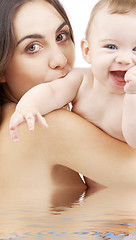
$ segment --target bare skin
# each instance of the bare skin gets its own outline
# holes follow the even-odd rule
[[[135,114],[136,102],[136,49],[135,45],[136,19],[135,15],[132,11],[129,15],[125,14],[110,14],[107,9],[107,6],[97,13],[90,27],[90,34],[88,39],[82,41],[82,50],[85,60],[91,65],[90,69],[74,69],[63,78],[60,78],[47,84],[42,84],[35,87],[25,94],[20,101],[17,106],[15,114],[12,117],[10,125],[11,129],[11,135],[15,141],[18,139],[17,126],[26,120],[31,131],[34,127],[34,120],[39,116],[39,122],[44,125],[44,122],[40,114],[44,115],[52,110],[60,108],[69,102],[72,102],[72,111],[78,114],[94,124],[112,136],[120,140],[128,143],[132,147],[136,148],[136,134],[134,134],[136,130],[136,118]]]
[[[85,223],[84,227],[88,228],[90,225],[90,215],[93,222],[94,220],[93,228],[98,229],[95,220],[98,220],[98,214],[101,214],[103,221],[112,223],[107,230],[103,224],[99,225],[99,229],[104,235],[108,230],[118,234],[124,233],[129,235],[130,230],[122,225],[118,228],[117,224],[121,222],[121,216],[116,214],[119,210],[124,211],[132,209],[133,213],[132,201],[128,202],[126,197],[128,193],[128,189],[132,189],[132,199],[129,195],[129,200],[133,199],[133,190],[136,186],[136,151],[128,146],[127,144],[113,138],[97,128],[93,125],[77,115],[65,110],[58,110],[51,113],[46,116],[50,126],[48,129],[44,129],[37,123],[34,132],[29,132],[25,123],[20,128],[20,140],[16,144],[11,140],[8,129],[10,117],[15,108],[15,104],[10,103],[3,108],[3,120],[1,125],[0,138],[0,187],[1,205],[7,215],[3,215],[2,222],[10,221],[9,210],[19,209],[14,212],[14,218],[21,219],[15,224],[10,224],[4,228],[4,232],[8,235],[13,231],[19,235],[27,231],[31,231],[31,227],[28,228],[27,225],[32,225],[31,220],[33,216],[37,227],[35,231],[41,231],[41,225],[38,224],[40,203],[46,204],[42,216],[51,220],[48,224],[50,225],[56,233],[58,227],[70,233],[74,230],[79,231],[83,228],[83,222],[77,224],[75,217],[80,212],[81,218],[86,212],[89,222]],[[102,185],[92,187],[92,183],[87,193],[87,198],[83,205],[72,206],[78,202],[82,194],[86,191],[86,187],[81,180],[75,171],[79,171],[89,178],[110,188],[96,192]],[[54,212],[59,214],[63,211],[63,219],[70,217],[74,220],[67,230],[67,222],[54,222],[54,214],[52,219],[49,214]],[[129,219],[124,220],[124,224],[133,221],[130,211]],[[124,193],[123,202],[124,204],[122,209],[122,194],[120,186]],[[27,217],[29,204],[31,204],[29,218]],[[100,206],[106,206],[105,211]],[[65,214],[65,209],[69,210]],[[94,211],[96,207],[98,212]],[[113,220],[116,225],[113,226]],[[73,222],[76,223],[73,227]],[[121,193],[121,200],[119,195]],[[115,204],[117,208],[114,209]]]
[[[81,173],[85,176],[105,186],[123,186],[127,187],[136,185],[136,151],[128,146],[127,144],[113,138],[103,132],[85,120],[76,115],[65,110],[61,110],[50,113],[47,117],[50,124],[49,129],[44,129],[37,124],[34,132],[29,132],[25,125],[21,126],[20,131],[21,138],[19,142],[15,143],[11,140],[8,130],[8,126],[11,114],[12,114],[16,105],[10,104],[5,107],[3,115],[3,122],[1,126],[0,138],[1,140],[1,159],[1,174],[0,172],[1,180],[1,185],[5,184],[7,185],[28,186],[35,183],[37,186],[44,183],[47,186],[52,188],[54,184],[57,185],[56,180],[54,183],[53,179],[56,179],[56,173],[52,171],[57,164],[62,165]],[[66,175],[61,178],[61,184],[58,179],[59,184],[66,186],[64,179]],[[68,177],[69,184],[71,187],[71,177]],[[75,186],[77,186],[76,182],[74,179]],[[29,150],[33,148],[33,152]],[[14,166],[12,168],[8,166]]]
[[[34,132],[28,132],[26,125],[21,126],[20,131],[20,141],[15,144],[11,139],[9,133],[9,124],[10,118],[15,109],[16,104],[10,103],[2,107],[2,119],[0,135],[0,186],[9,189],[32,189],[41,188],[49,192],[54,188],[76,189],[77,194],[75,199],[87,188],[79,177],[78,172],[82,173],[85,177],[89,178],[98,183],[105,186],[135,186],[136,180],[135,151],[120,141],[114,139],[75,114],[64,110],[53,112],[46,117],[49,124],[49,129],[44,129],[37,125]],[[58,36],[58,29],[63,28],[63,32],[68,31],[67,26],[63,26],[64,20],[47,4],[42,1],[35,2],[27,4],[20,11],[17,16],[20,20],[16,21],[18,33],[17,38],[18,42],[22,41],[22,37],[26,36],[26,32],[33,29],[21,27],[19,23],[22,22],[22,16],[27,14],[30,24],[34,22],[29,18],[30,10],[33,6],[33,19],[39,8],[38,16],[42,21],[40,32],[40,36],[46,36],[49,56],[47,59],[47,51],[45,51],[45,45],[41,48],[41,44],[37,46],[33,40],[29,39],[31,44],[41,49],[40,53],[34,56],[30,55],[31,46],[24,42],[19,44],[12,59],[7,68],[4,77],[1,81],[5,81],[10,87],[11,93],[18,100],[28,90],[39,83],[47,82],[45,78],[48,71],[50,81],[53,81],[55,77],[63,77],[73,66],[74,54],[72,58],[70,52],[74,52],[74,46],[72,41],[69,37],[65,38],[69,32],[63,36],[66,41],[63,41],[61,30]],[[52,16],[52,28],[44,26],[45,18],[48,17],[49,11]],[[34,68],[38,75],[34,75],[31,69],[31,62],[35,61],[36,66],[39,66],[38,70]],[[33,24],[35,31],[39,33],[39,24]],[[43,65],[43,55],[47,63]],[[54,47],[58,54],[54,55]],[[45,41],[45,37],[42,37],[43,44]],[[89,187],[93,186],[88,182]],[[15,74],[18,69],[18,75]],[[18,81],[20,75],[21,81]],[[45,65],[47,68],[45,72]]]
[[[72,186],[81,188],[81,191],[86,188],[79,176],[79,174],[65,167],[61,167],[57,169],[49,157],[49,163],[46,159],[45,152],[43,153],[39,148],[41,144],[41,140],[42,129],[36,130],[40,132],[30,134],[25,130],[26,126],[22,126],[21,133],[22,131],[22,139],[17,145],[11,141],[7,128],[10,116],[16,104],[9,104],[4,108],[3,117],[3,121],[1,125],[0,140],[1,138],[1,152],[0,150],[1,157],[1,169],[3,173],[1,176],[0,186],[2,187],[3,185],[7,186],[16,187],[33,185],[33,184],[38,187],[41,183],[45,184],[46,190],[49,185],[49,188],[55,187],[59,186],[66,187]],[[11,167],[7,168],[7,164],[9,166],[11,163]],[[30,151],[31,148],[34,151]],[[5,150],[8,149],[8,151]]]

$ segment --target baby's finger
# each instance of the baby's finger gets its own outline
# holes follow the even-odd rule
[[[126,73],[124,78],[126,82],[132,81],[136,81],[136,72],[133,70],[134,71],[130,70],[132,71],[128,70]]]
[[[25,119],[28,125],[28,127],[30,131],[34,130],[35,120],[35,118],[33,114],[31,113],[29,113],[25,115]]]
[[[9,125],[10,130],[15,130],[17,127],[18,126],[22,123],[24,122],[24,118],[21,114],[17,114],[16,111],[12,116],[10,120],[10,127]]]
[[[11,130],[10,128],[10,133],[11,139],[15,142],[17,142],[19,138],[18,135],[18,131],[16,127],[14,130]]]
[[[37,121],[44,127],[48,128],[48,125],[44,117],[42,117],[40,113],[35,114],[37,115]]]

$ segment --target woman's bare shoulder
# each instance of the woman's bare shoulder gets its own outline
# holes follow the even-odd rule
[[[13,162],[16,157],[16,162],[22,158],[23,159],[22,163],[27,162],[41,161],[47,159],[50,167],[58,164],[63,165],[83,174],[85,176],[97,182],[107,186],[130,185],[136,185],[136,151],[128,146],[127,144],[113,138],[102,131],[76,114],[63,109],[51,112],[45,116],[45,117],[49,126],[49,129],[43,128],[37,123],[34,131],[29,132],[26,124],[21,125],[19,134],[20,138],[19,143],[13,143],[10,137],[8,127],[10,116],[13,112],[15,106],[11,105],[6,108],[2,118],[6,120],[2,124],[0,134],[0,154],[3,154],[3,158],[0,157],[5,162],[5,157],[10,158],[12,155]]]
[[[70,140],[71,133],[68,133],[68,127],[70,130],[70,125],[65,128],[66,119],[72,120],[73,114],[65,110],[54,111],[46,117],[49,124],[49,129],[44,129],[37,123],[35,127],[34,131],[30,132],[26,124],[21,125],[19,129],[19,142],[13,142],[10,136],[9,131],[9,123],[10,117],[14,111],[16,105],[12,104],[5,106],[3,113],[3,119],[1,127],[0,136],[0,187],[3,178],[5,179],[6,183],[10,184],[11,183],[16,186],[15,179],[21,186],[25,184],[31,184],[31,180],[37,184],[37,177],[40,185],[40,183],[45,182],[49,186],[63,185],[68,186],[74,185],[82,188],[86,188],[85,187],[78,174],[70,169],[66,168],[59,167],[59,175],[58,175],[55,166],[59,166],[60,162],[61,148],[64,149],[66,156],[68,151],[67,147]],[[67,161],[64,160],[61,165],[67,166]],[[60,182],[61,179],[63,179],[61,183]],[[64,137],[64,143],[63,140],[63,135]],[[70,151],[72,152],[72,148]],[[45,180],[46,175],[46,181]]]

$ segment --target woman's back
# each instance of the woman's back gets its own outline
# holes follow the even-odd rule
[[[45,140],[45,145],[44,150],[42,142],[44,141],[43,131],[45,135],[46,134],[45,130],[37,124],[36,128],[33,132],[29,132],[26,125],[23,125],[20,129],[20,140],[15,144],[11,139],[9,133],[9,123],[10,117],[14,110],[15,104],[11,103],[7,104],[3,107],[2,121],[1,125],[0,138],[0,187],[11,187],[18,188],[23,187],[27,188],[32,187],[37,188],[44,187],[46,190],[58,187],[80,188],[82,192],[86,187],[79,176],[79,174],[66,167],[61,166],[54,163],[55,157],[53,153],[48,152],[48,147]],[[49,140],[49,144],[52,144],[50,139]],[[54,146],[52,145],[52,149]]]

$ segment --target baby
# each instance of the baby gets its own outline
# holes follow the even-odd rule
[[[49,112],[62,107],[71,101],[72,105],[72,111],[76,113],[94,124],[113,137],[126,142],[132,147],[136,149],[136,62],[136,0],[129,1],[125,0],[100,0],[95,6],[92,11],[86,32],[86,39],[81,40],[81,46],[84,59],[90,64],[90,68],[86,69],[78,68],[74,69],[66,75],[49,83],[40,84],[29,90],[21,99],[17,105],[16,109],[10,120],[10,128],[11,136],[14,141],[18,140],[18,133],[17,128],[22,122],[27,121],[30,130],[33,130],[35,121],[39,121],[44,126],[48,126],[45,120],[41,115],[44,115]]]

